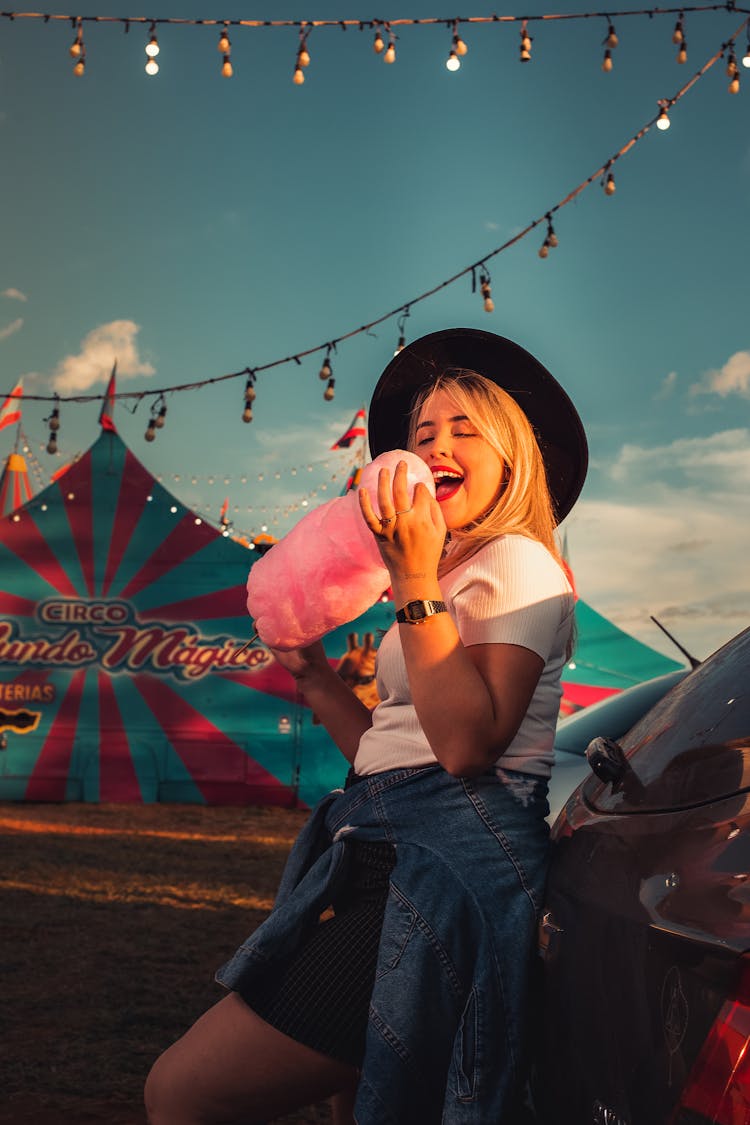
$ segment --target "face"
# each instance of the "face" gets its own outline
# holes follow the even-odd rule
[[[500,493],[503,481],[504,462],[497,452],[477,430],[446,391],[437,392],[421,410],[415,436],[415,453],[423,459],[431,470],[436,487],[436,497],[440,505],[448,529],[458,529],[476,521],[494,504]]]

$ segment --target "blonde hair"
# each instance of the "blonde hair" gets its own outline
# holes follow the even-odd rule
[[[413,452],[416,447],[415,435],[420,414],[438,392],[444,392],[452,398],[461,412],[502,459],[505,466],[505,482],[494,505],[476,521],[467,527],[451,530],[451,549],[441,562],[439,573],[444,574],[492,540],[504,534],[518,534],[539,540],[562,566],[562,560],[555,533],[556,522],[543,460],[533,428],[526,415],[513,398],[493,381],[471,370],[451,368],[444,371],[416,396],[411,412],[407,448]]]

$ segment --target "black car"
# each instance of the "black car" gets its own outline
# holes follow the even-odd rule
[[[568,801],[553,828],[553,854],[540,933],[543,967],[542,1014],[537,1039],[533,1099],[540,1122],[551,1125],[750,1125],[750,628],[685,676],[619,741],[596,737],[586,752],[592,772]]]

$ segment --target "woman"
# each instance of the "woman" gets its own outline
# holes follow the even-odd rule
[[[484,332],[455,328],[413,342],[389,364],[376,389],[370,409],[370,451],[409,447],[432,470],[436,497],[422,484],[408,497],[405,463],[380,474],[376,498],[360,491],[360,507],[389,571],[397,619],[377,652],[380,703],[371,714],[332,670],[321,644],[278,656],[353,768],[346,785],[319,803],[291,853],[273,913],[216,976],[231,991],[155,1063],[145,1094],[152,1125],[262,1122],[330,1095],[339,1094],[339,1118],[364,1125],[509,1122],[523,1067],[527,986],[547,854],[546,797],[562,669],[571,649],[574,598],[554,541],[554,528],[578,496],[586,470],[586,442],[578,415],[564,392],[537,360],[511,342]]]

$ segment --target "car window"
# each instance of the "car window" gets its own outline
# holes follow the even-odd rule
[[[702,804],[750,788],[750,632],[749,628],[731,641],[691,673],[636,724],[620,741],[629,767],[619,785],[601,782],[593,774],[584,785],[584,799],[595,808],[609,812],[630,812],[668,810]]]
[[[637,720],[687,674],[687,669],[681,669],[635,685],[591,705],[561,720],[556,729],[554,744],[555,748],[583,756],[590,741],[599,735],[618,740],[632,727]]]

